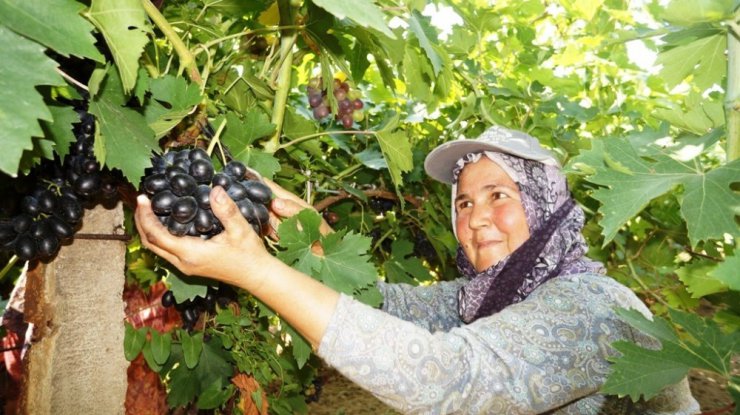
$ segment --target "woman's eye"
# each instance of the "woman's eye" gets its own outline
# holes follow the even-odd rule
[[[510,198],[509,197],[509,195],[503,192],[494,192],[492,195],[493,198],[497,200],[500,199]]]
[[[458,203],[457,208],[459,210],[469,207],[472,205],[470,201],[460,201],[462,202]]]

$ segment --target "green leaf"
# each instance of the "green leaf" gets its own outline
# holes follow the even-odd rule
[[[44,131],[44,137],[53,140],[55,144],[55,149],[57,153],[62,160],[69,153],[70,145],[76,141],[72,124],[81,122],[79,116],[75,110],[71,107],[65,106],[50,105],[48,108],[52,115],[53,122],[42,121],[41,125]]]
[[[148,40],[147,34],[150,30],[148,26],[148,19],[140,0],[93,0],[89,10],[87,16],[103,35],[116,63],[124,90],[128,92],[135,86],[139,65],[138,61]]]
[[[433,27],[429,23],[427,18],[417,11],[413,10],[409,19],[409,28],[414,34],[419,41],[420,45],[425,52],[427,57],[431,63],[434,70],[434,75],[437,76],[442,69],[443,61],[436,48],[438,35]]]
[[[167,282],[177,302],[181,303],[187,300],[193,300],[199,296],[205,298],[208,287],[215,284],[213,281],[202,277],[182,275],[178,272],[176,273],[168,273],[167,278]]]
[[[171,351],[171,345],[172,341],[170,332],[160,333],[153,328],[150,332],[151,339],[150,344],[153,360],[160,365],[166,363]]]
[[[151,342],[146,342],[142,349],[142,353],[148,366],[154,371],[158,373],[161,371],[163,366],[156,361],[153,356],[152,350],[152,346]],[[149,329],[150,333],[154,331],[153,329]]]
[[[731,17],[733,10],[737,5],[731,0],[673,0],[668,3],[660,17],[672,24],[682,26],[690,26],[699,23],[720,21]]]
[[[727,290],[727,286],[715,278],[710,275],[715,268],[717,264],[707,260],[701,261],[694,261],[689,264],[675,270],[679,278],[686,286],[687,291],[689,291],[694,298],[700,298],[712,294],[725,291]]]
[[[40,85],[63,85],[64,81],[56,71],[57,63],[45,56],[43,47],[14,33],[0,25],[0,58],[4,62],[0,66],[0,91],[3,91],[3,98],[0,102],[0,129],[3,135],[3,155],[0,159],[0,170],[12,176],[16,175],[23,152],[33,148],[32,137],[40,137],[44,135],[38,120],[53,121],[53,117],[40,95],[35,88]]]
[[[147,122],[154,132],[156,137],[159,138],[163,136],[178,124],[183,118],[192,113],[202,98],[198,86],[187,82],[184,78],[180,78],[169,75],[165,75],[164,77],[150,80],[151,99],[144,112]]]
[[[225,389],[219,380],[212,384],[198,395],[196,405],[198,409],[214,409],[219,407],[225,403],[230,398],[234,391],[234,385],[228,385]]]
[[[253,168],[266,177],[271,178],[281,168],[279,162],[271,155],[255,148],[253,143],[258,139],[273,134],[275,130],[275,126],[261,110],[253,108],[246,111],[243,121],[234,113],[227,113],[226,118],[226,125],[221,140],[231,151],[234,158]],[[216,124],[221,121],[217,119]]]
[[[203,332],[197,332],[192,336],[182,329],[179,332],[185,362],[188,368],[191,369],[195,367],[198,363],[203,349]]]
[[[692,340],[680,338],[666,320],[656,316],[650,321],[637,311],[621,309],[617,313],[629,324],[659,339],[663,348],[659,350],[645,349],[633,343],[621,341],[612,344],[621,353],[620,357],[613,358],[612,371],[601,391],[608,394],[629,395],[634,402],[642,395],[645,399],[649,399],[659,393],[661,389],[667,385],[676,383],[683,379],[691,368],[697,368],[709,370],[729,376],[730,359],[736,351],[740,340],[740,333],[736,332],[731,334],[723,333],[713,321],[694,315],[670,309],[669,313],[674,323],[682,327]]]
[[[82,4],[72,0],[55,0],[51,2],[44,0],[28,0],[22,1],[0,0],[0,23],[18,33],[46,46],[65,57],[72,55],[84,58],[88,58],[103,63],[105,59],[96,48],[94,44],[96,40],[90,32],[95,28],[78,13],[85,8]]]
[[[313,0],[312,3],[324,9],[333,15],[340,19],[348,18],[361,26],[374,29],[382,33],[390,38],[395,39],[395,35],[389,28],[385,21],[382,11],[370,0],[354,0],[350,2],[342,0]]]
[[[679,184],[684,185],[684,193],[680,198],[682,215],[686,221],[690,238],[693,244],[712,238],[722,239],[725,232],[735,236],[740,233],[734,223],[734,218],[738,213],[740,197],[729,186],[740,178],[740,161],[736,160],[724,166],[714,169],[707,173],[698,168],[677,161],[667,156],[657,154],[652,156],[653,162],[640,157],[625,139],[604,140],[605,150],[604,159],[609,157],[620,166],[619,171],[601,166],[597,168],[597,172],[587,179],[591,182],[609,187],[595,190],[592,196],[601,202],[603,206],[598,210],[604,215],[600,223],[603,229],[604,245],[612,240],[621,226],[637,214],[652,200],[672,190]]]
[[[133,361],[139,354],[142,350],[146,342],[146,328],[136,329],[129,323],[125,322],[124,351],[125,358],[129,361]]]
[[[391,244],[391,257],[383,264],[388,281],[392,283],[406,283],[416,285],[422,281],[429,281],[431,278],[429,271],[424,267],[422,261],[417,257],[412,256],[413,250],[413,243],[407,240],[397,239]]]
[[[391,132],[390,129],[385,128],[376,134],[379,143],[382,151],[387,161],[389,170],[394,184],[397,190],[402,184],[402,173],[411,171],[413,168],[413,156],[410,143],[406,134],[402,131]],[[396,119],[399,116],[395,115]]]
[[[296,331],[290,326],[287,326],[286,331],[290,336],[293,356],[299,369],[303,367],[307,362],[311,355],[312,351],[310,344]]]
[[[727,286],[731,290],[740,291],[740,271],[740,257],[737,254],[726,257],[724,261],[711,271],[710,271],[709,275]]]
[[[345,231],[340,231],[324,236],[320,235],[319,228],[321,218],[316,212],[310,209],[306,209],[281,223],[278,230],[280,237],[279,245],[285,250],[278,253],[278,257],[286,263],[337,290],[350,295],[356,290],[373,283],[377,280],[377,273],[367,254],[372,239],[357,234],[351,233],[345,235]],[[316,244],[321,245],[324,254],[314,254],[310,248]]]
[[[234,370],[229,352],[224,349],[220,337],[215,336],[203,344],[203,350],[201,354],[199,363],[191,369],[184,364],[179,364],[169,372],[171,391],[168,395],[168,405],[173,406],[181,406],[191,401],[206,390],[213,390],[222,388],[229,384],[228,380],[233,374]]]
[[[740,180],[740,158],[721,167],[713,169],[707,173],[699,173],[686,177],[683,181],[685,188],[681,204],[681,214],[686,221],[690,240],[695,244],[699,241],[713,238],[722,239],[725,232],[735,236],[740,235],[740,231],[737,226],[734,219],[740,212],[740,195],[729,187]]]
[[[138,184],[146,168],[151,166],[150,158],[153,151],[160,149],[153,132],[148,126],[144,117],[134,110],[124,106],[126,99],[123,93],[121,82],[116,71],[109,70],[108,75],[104,81],[98,95],[93,98],[89,105],[89,112],[96,116],[101,142],[106,154],[105,163],[109,168],[118,168],[131,183]]]
[[[664,65],[659,73],[666,83],[669,89],[675,86],[685,79],[688,75],[693,74],[696,85],[703,90],[715,83],[720,83],[726,71],[726,59],[724,54],[727,44],[726,35],[718,34],[701,38],[685,45],[680,45],[659,54],[656,63]]]

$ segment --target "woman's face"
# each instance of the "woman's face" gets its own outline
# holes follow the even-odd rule
[[[521,195],[515,182],[497,164],[483,155],[479,161],[465,166],[459,176],[455,202],[457,236],[468,258],[479,273],[497,263],[524,243],[530,236],[529,230],[521,200]]]

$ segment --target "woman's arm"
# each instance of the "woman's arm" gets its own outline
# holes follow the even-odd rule
[[[216,186],[211,193],[212,210],[224,226],[224,231],[207,241],[197,237],[178,237],[171,235],[152,212],[149,199],[139,195],[135,216],[137,228],[141,236],[143,245],[187,274],[212,278],[247,290],[270,307],[291,325],[316,348],[320,342],[340,296],[337,292],[306,275],[288,266],[270,254],[265,248],[261,239],[241,215],[237,207],[222,188]],[[284,201],[285,207],[290,208],[292,204]]]

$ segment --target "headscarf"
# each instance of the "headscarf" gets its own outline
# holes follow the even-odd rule
[[[465,165],[477,162],[484,155],[496,163],[517,183],[530,235],[529,239],[512,253],[487,269],[478,273],[460,245],[457,250],[457,265],[459,272],[470,280],[458,292],[460,318],[467,323],[498,312],[507,306],[521,301],[543,283],[555,277],[580,273],[605,273],[603,265],[586,257],[588,247],[581,232],[584,222],[584,213],[571,196],[565,177],[558,167],[498,152],[486,151],[467,154],[458,161],[453,171],[453,201],[455,197],[459,175]],[[455,227],[456,217],[453,206],[452,222]]]

